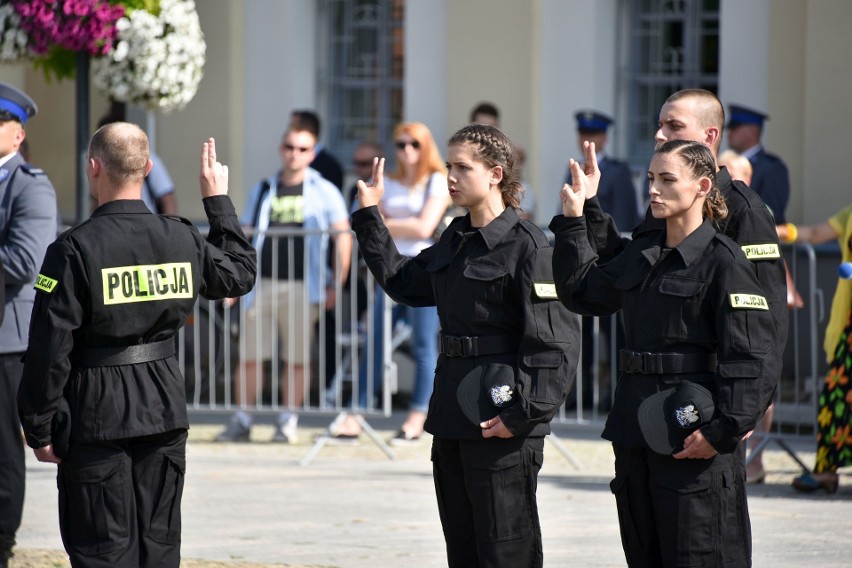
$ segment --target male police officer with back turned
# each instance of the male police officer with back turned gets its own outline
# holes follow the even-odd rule
[[[37,113],[37,107],[30,97],[13,86],[0,83],[0,265],[0,302],[5,295],[5,309],[0,314],[0,447],[0,567],[6,567],[21,519],[24,498],[25,478],[24,449],[21,439],[21,428],[15,401],[23,365],[20,359],[26,348],[26,337],[34,296],[33,283],[47,247],[56,235],[57,212],[54,188],[44,173],[28,164],[18,151],[26,136],[25,123]]]
[[[89,220],[61,235],[49,248],[36,283],[37,292],[18,403],[26,439],[40,461],[58,463],[59,512],[61,535],[73,566],[177,567],[180,562],[180,506],[184,480],[186,439],[188,426],[183,379],[176,361],[174,336],[192,311],[198,295],[213,299],[243,295],[254,286],[257,255],[242,231],[227,192],[227,169],[216,161],[214,139],[203,144],[200,189],[211,229],[206,239],[185,219],[151,214],[141,199],[142,181],[151,168],[147,136],[136,125],[115,122],[99,129],[90,141],[86,170],[91,191],[99,206]]]

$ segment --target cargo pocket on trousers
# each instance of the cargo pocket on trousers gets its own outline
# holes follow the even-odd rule
[[[669,497],[664,500],[672,505],[661,513],[671,518],[671,523],[677,523],[676,533],[663,537],[672,539],[672,543],[677,549],[676,561],[679,566],[705,565],[704,562],[718,554],[720,547],[720,509],[721,473],[713,471],[707,471],[697,476],[688,476],[677,468],[667,471],[659,471],[657,478],[658,488]]]
[[[158,498],[153,507],[149,531],[149,535],[151,539],[164,544],[175,544],[180,542],[181,528],[181,516],[180,511],[185,475],[185,457],[165,454],[163,458]]]
[[[483,508],[474,515],[487,521],[484,538],[489,542],[499,542],[522,538],[529,534],[532,524],[531,503],[529,494],[530,490],[523,465],[521,452],[513,452],[486,466],[474,464],[476,471],[473,490],[476,494],[472,498],[474,506]]]
[[[615,498],[617,506],[617,512],[623,548],[628,564],[636,564],[639,559],[635,559],[631,558],[632,552],[638,550],[643,546],[636,528],[633,512],[630,506],[630,498],[627,480],[627,477],[615,477],[610,483],[610,489]]]
[[[68,548],[81,555],[92,556],[107,554],[126,547],[129,542],[129,525],[127,502],[130,497],[124,462],[115,460],[87,465],[78,469],[60,467],[58,482],[61,488],[59,507],[60,526],[64,543]]]

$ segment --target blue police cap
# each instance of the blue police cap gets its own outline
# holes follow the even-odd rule
[[[583,110],[576,113],[575,116],[577,123],[577,130],[584,132],[602,132],[607,130],[608,126],[614,122],[612,118],[602,113],[591,110]]]
[[[0,82],[0,119],[12,119],[17,120],[22,124],[26,124],[28,118],[35,116],[37,112],[37,105],[31,98],[22,91],[15,87],[6,83]]]
[[[758,125],[762,127],[764,121],[768,119],[768,115],[759,111],[738,105],[730,104],[729,107],[729,118],[728,127],[731,128],[739,125],[748,124]]]

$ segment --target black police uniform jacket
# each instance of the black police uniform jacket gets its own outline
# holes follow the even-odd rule
[[[761,387],[760,397],[761,413],[765,410],[772,401],[781,374],[788,331],[788,319],[786,276],[783,258],[773,216],[757,194],[741,181],[732,179],[726,168],[722,167],[717,173],[716,184],[725,200],[728,208],[727,218],[714,222],[717,231],[736,242],[750,262],[767,299],[775,325],[775,343],[771,356],[764,361],[767,380]],[[599,263],[604,264],[621,252],[629,241],[622,238],[611,217],[603,212],[597,199],[587,200],[583,213],[588,223],[589,240],[600,257]],[[644,221],[633,232],[633,238],[664,229],[665,220],[653,218],[648,208]]]
[[[564,308],[556,298],[551,267],[552,247],[538,227],[518,217],[516,210],[510,207],[486,226],[478,230],[471,230],[469,215],[454,219],[437,243],[412,259],[399,254],[375,206],[354,212],[352,222],[364,259],[381,286],[393,300],[411,306],[437,306],[442,334],[459,337],[512,337],[517,346],[509,352],[475,357],[457,357],[439,356],[425,429],[435,436],[454,439],[482,439],[481,428],[466,419],[458,404],[457,391],[461,379],[477,365],[503,362],[515,370],[514,402],[500,410],[500,418],[515,436],[542,436],[550,432],[549,422],[564,401],[575,376],[579,350],[579,318]]]
[[[567,218],[557,215],[549,225],[555,234],[554,273],[559,298],[571,309],[582,314],[603,316],[623,311],[626,349],[637,352],[717,355],[716,372],[660,374],[621,373],[602,437],[627,447],[645,447],[638,423],[637,410],[644,398],[687,379],[702,385],[713,393],[716,413],[711,421],[701,427],[702,433],[718,452],[733,452],[740,437],[752,429],[761,411],[759,395],[763,384],[772,379],[767,373],[774,367],[767,364],[776,343],[774,322],[766,299],[752,267],[737,244],[717,232],[711,221],[706,221],[679,245],[663,255],[666,230],[647,233],[631,241],[622,253],[605,265],[597,264],[598,258],[588,240],[585,217]]]
[[[62,234],[48,249],[39,277],[18,405],[28,444],[35,449],[51,443],[51,421],[64,394],[71,412],[71,442],[86,443],[129,438],[188,428],[184,382],[175,357],[127,365],[86,367],[73,365],[74,354],[80,350],[124,347],[173,339],[192,311],[198,294],[210,300],[241,295],[253,289],[256,272],[256,252],[244,235],[229,197],[215,196],[202,200],[211,226],[206,240],[187,220],[152,214],[141,200],[114,200],[97,208],[90,219]]]

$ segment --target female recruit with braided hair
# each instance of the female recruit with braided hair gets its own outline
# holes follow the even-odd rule
[[[550,226],[555,235],[554,270],[558,295],[567,307],[582,314],[601,316],[623,311],[626,349],[619,351],[619,378],[613,403],[602,436],[613,443],[616,476],[610,485],[616,501],[623,545],[628,566],[751,566],[750,525],[746,501],[743,437],[753,429],[760,412],[759,393],[771,366],[765,364],[776,341],[775,327],[764,292],[740,246],[715,230],[714,223],[728,214],[724,199],[716,186],[716,164],[710,149],[697,142],[674,140],[662,143],[655,152],[648,170],[650,206],[654,218],[666,220],[664,229],[636,236],[617,257],[600,266],[589,242],[583,208],[589,181],[577,163],[572,163],[573,187],[562,188],[563,216],[556,216]]]
[[[449,140],[447,183],[453,203],[470,211],[447,226],[438,243],[412,258],[399,254],[377,208],[383,193],[383,160],[375,160],[372,186],[358,181],[360,208],[351,218],[365,261],[383,289],[397,302],[413,306],[436,305],[440,321],[440,350],[425,428],[433,437],[432,454],[434,482],[450,567],[541,567],[543,558],[535,489],[543,457],[543,437],[550,431],[549,422],[564,401],[577,367],[579,326],[577,318],[556,301],[552,272],[552,249],[541,229],[517,216],[520,193],[512,144],[498,128],[474,123],[456,132]]]

